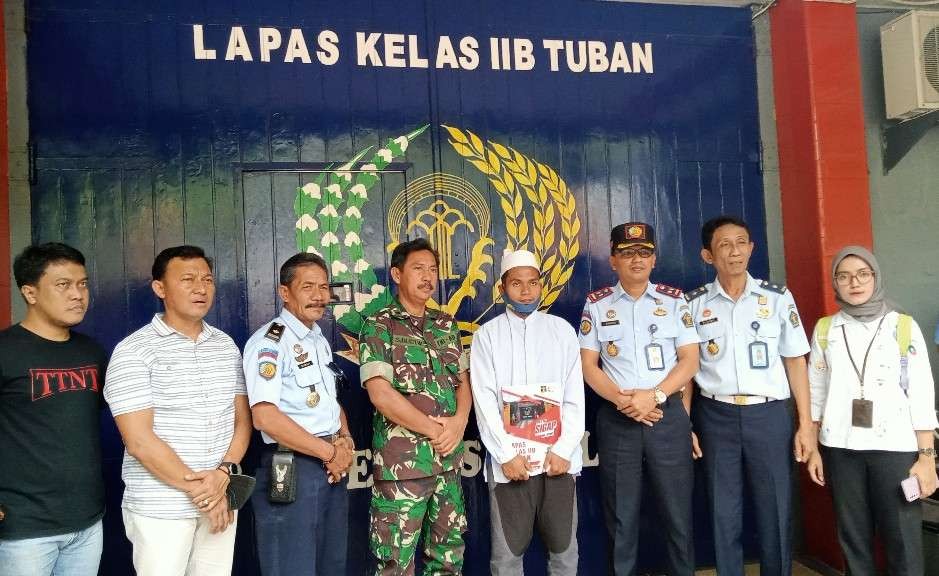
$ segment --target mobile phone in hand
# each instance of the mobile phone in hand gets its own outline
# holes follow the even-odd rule
[[[921,495],[918,478],[914,475],[900,482],[901,483],[901,487],[905,497],[908,502],[913,502],[919,499]]]

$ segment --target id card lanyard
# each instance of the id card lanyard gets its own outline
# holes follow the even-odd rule
[[[753,321],[750,326],[754,331],[755,340],[749,344],[749,360],[751,369],[759,369],[764,370],[769,368],[769,363],[768,346],[765,341],[759,340],[759,336],[758,332],[761,324],[757,321]]]
[[[872,419],[873,405],[872,401],[864,398],[864,388],[866,369],[870,351],[878,335],[886,315],[880,319],[874,334],[869,343],[866,349],[863,361],[862,366],[859,370],[853,357],[849,343],[847,338],[844,324],[842,324],[841,329],[848,357],[860,383],[860,399],[852,399],[852,426],[864,428],[871,428],[873,423]]]
[[[653,323],[648,328],[651,342],[645,346],[645,353],[647,365],[647,369],[651,371],[661,371],[665,370],[665,365],[663,348],[661,344],[655,342],[655,334],[658,329],[657,325]]]

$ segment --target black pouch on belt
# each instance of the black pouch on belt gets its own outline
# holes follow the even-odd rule
[[[271,463],[270,478],[269,501],[277,503],[293,503],[296,497],[297,477],[293,451],[279,445],[277,451],[273,454]]]

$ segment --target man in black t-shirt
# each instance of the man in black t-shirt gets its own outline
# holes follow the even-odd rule
[[[105,510],[99,435],[99,416],[106,364],[106,352],[89,337],[70,331],[83,319],[89,303],[88,280],[82,253],[64,244],[49,243],[27,248],[14,261],[14,277],[28,308],[24,321],[0,332],[0,521],[0,572],[5,576],[49,576],[56,574],[91,576],[97,574],[102,547],[101,519]]]

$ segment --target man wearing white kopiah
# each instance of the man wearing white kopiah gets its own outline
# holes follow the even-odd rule
[[[536,526],[549,554],[549,573],[553,576],[576,575],[578,559],[575,478],[582,469],[581,440],[584,434],[585,409],[584,386],[578,341],[572,327],[561,318],[538,311],[542,287],[538,261],[531,252],[506,250],[502,256],[500,290],[506,305],[505,313],[489,321],[476,331],[472,343],[470,365],[475,412],[482,441],[487,450],[485,473],[489,485],[492,547],[490,566],[492,575],[517,575],[523,573],[523,557]]]

